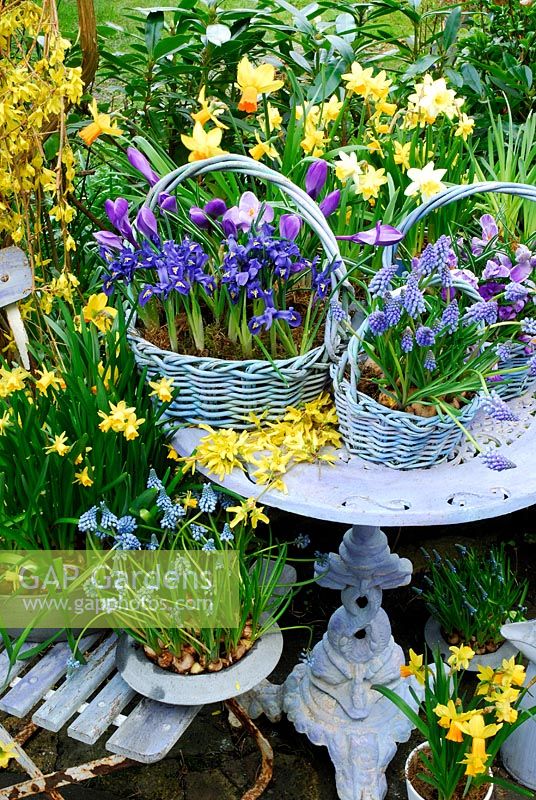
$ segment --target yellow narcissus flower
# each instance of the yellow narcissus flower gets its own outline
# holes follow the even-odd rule
[[[90,296],[87,303],[82,310],[83,317],[86,323],[93,323],[100,331],[104,333],[110,330],[117,315],[117,310],[107,305],[108,301],[107,295],[103,292]]]
[[[284,81],[280,80],[275,80],[275,66],[265,63],[255,68],[245,55],[239,63],[237,73],[237,84],[241,91],[242,95],[237,108],[248,113],[253,113],[257,111],[259,95],[268,95],[284,86]]]
[[[465,775],[469,777],[475,777],[486,772],[487,769],[486,764],[486,759],[469,752],[465,754],[465,759],[463,759],[458,763],[466,765]]]
[[[188,490],[184,498],[182,498],[181,503],[184,509],[193,508],[197,508],[198,504],[198,499],[192,496],[192,491]]]
[[[321,128],[317,128],[312,120],[307,119],[305,126],[305,135],[300,144],[305,153],[318,157],[324,153],[326,141],[325,133]]]
[[[454,134],[456,138],[457,137],[462,137],[464,141],[467,141],[469,134],[470,136],[473,132],[475,122],[473,118],[468,117],[466,113],[461,113],[459,117],[458,124]]]
[[[93,485],[94,481],[89,474],[89,469],[86,465],[82,471],[75,473],[75,479],[72,483],[77,483],[87,488]]]
[[[255,530],[259,522],[269,523],[269,518],[265,515],[263,506],[257,506],[255,498],[250,497],[237,506],[227,508],[227,511],[235,515],[229,524],[232,529],[241,522],[248,524]]]
[[[502,723],[498,724],[486,724],[482,713],[477,713],[467,721],[456,723],[462,732],[472,738],[472,754],[479,757],[484,760],[487,756],[485,748],[485,740],[496,735],[502,727]]]
[[[350,177],[357,184],[362,173],[362,169],[361,162],[358,161],[356,153],[352,152],[348,153],[341,151],[338,156],[338,160],[334,161],[335,171],[336,177],[344,184]]]
[[[269,131],[272,132],[275,130],[279,130],[281,127],[283,119],[278,109],[274,107],[269,103],[267,104],[268,118],[268,123]]]
[[[49,387],[51,387],[56,390],[59,389],[65,389],[66,385],[65,382],[61,376],[56,375],[55,369],[50,371],[45,369],[36,371],[42,376],[36,381],[36,387],[40,393],[46,394]]]
[[[0,419],[0,435],[4,434],[7,427],[9,427],[12,423],[11,416],[10,418],[9,412],[5,411]]]
[[[222,135],[222,129],[217,127],[206,132],[200,123],[196,122],[191,136],[181,135],[182,142],[187,149],[191,151],[188,160],[192,162],[209,158],[227,153],[220,146]]]
[[[97,138],[104,134],[115,136],[119,136],[124,132],[118,128],[116,122],[111,123],[111,118],[109,114],[99,113],[96,100],[93,100],[90,106],[90,111],[93,117],[93,122],[88,125],[79,131],[79,135],[83,140],[87,146],[91,146]]]
[[[444,728],[448,728],[448,732],[446,739],[450,741],[463,742],[463,735],[457,723],[466,721],[477,712],[465,712],[459,711],[454,701],[451,698],[446,705],[438,704],[434,709],[434,713],[440,717],[438,724]]]
[[[67,444],[67,436],[65,431],[58,435],[54,435],[53,443],[49,446],[45,448],[45,454],[56,453],[62,457],[66,455],[70,450],[71,446]]]
[[[381,186],[388,182],[384,168],[376,169],[371,164],[366,164],[365,171],[363,171],[359,178],[359,182],[356,185],[356,193],[359,194],[373,206],[376,198],[378,197]]]
[[[25,387],[25,381],[29,374],[22,367],[16,367],[11,370],[9,370],[4,367],[0,367],[0,397],[6,397],[13,393],[13,392],[23,390]]]
[[[444,113],[450,120],[454,117],[458,110],[458,105],[456,95],[454,90],[448,89],[445,79],[440,78],[434,81],[430,74],[426,74],[423,79],[423,83],[415,85],[415,92],[408,97],[408,103],[413,104],[416,108],[418,112],[424,112],[425,120],[428,124],[433,124],[439,114]]]
[[[15,757],[15,746],[13,743],[5,744],[0,742],[0,768],[7,768],[10,760]]]
[[[413,196],[420,194],[423,200],[426,200],[443,190],[445,186],[442,179],[446,173],[447,169],[435,169],[434,161],[430,161],[423,169],[415,168],[408,169],[407,174],[411,182],[404,192],[405,196]]]
[[[525,667],[521,664],[516,664],[515,656],[513,656],[509,659],[503,659],[500,669],[496,673],[495,682],[507,687],[513,685],[522,686],[526,677]]]
[[[173,380],[169,378],[163,377],[158,381],[149,381],[149,385],[153,390],[150,394],[150,396],[156,396],[162,402],[168,403],[172,401],[173,397],[173,386],[174,388]]]
[[[518,717],[518,713],[517,709],[512,708],[511,704],[508,699],[501,698],[495,702],[496,716],[497,722],[515,723]]]
[[[328,122],[334,122],[338,117],[342,108],[343,104],[336,95],[332,95],[327,103],[322,104],[322,110],[321,114],[323,119]]]
[[[369,95],[373,72],[372,68],[363,69],[357,61],[351,64],[351,72],[343,74],[342,77],[346,84],[346,90],[351,94],[357,94],[361,96],[365,99]]]
[[[200,111],[191,114],[192,119],[196,122],[199,122],[203,127],[208,121],[212,121],[216,126],[226,130],[227,126],[222,123],[218,118],[222,114],[224,113],[225,107],[215,101],[211,102],[207,100],[205,94],[207,88],[203,85],[198,96],[198,102],[200,103],[201,107]]]
[[[180,458],[177,452],[172,445],[166,445],[168,452],[167,459],[173,461],[177,461],[177,463],[180,459]]]
[[[489,666],[478,665],[478,670],[477,677],[479,682],[476,691],[477,695],[488,695],[496,682],[495,678],[496,678],[495,672],[493,668]]]
[[[397,141],[393,141],[394,151],[394,163],[400,165],[403,171],[404,171],[410,168],[409,156],[411,149],[411,142],[404,143],[404,144]]]
[[[278,154],[276,148],[268,141],[263,143],[257,131],[255,134],[257,144],[250,148],[249,152],[252,158],[259,161],[265,156],[274,159],[278,159]]]
[[[145,418],[137,418],[135,413],[131,413],[126,420],[122,431],[125,439],[129,441],[139,437],[138,428],[145,422]]]
[[[452,655],[448,658],[447,662],[451,667],[453,671],[458,671],[462,669],[466,670],[469,666],[469,663],[475,655],[475,651],[470,647],[466,645],[459,646],[461,647],[451,646],[449,649]]]
[[[400,665],[400,673],[401,677],[406,678],[414,676],[418,682],[423,686],[425,682],[427,669],[423,662],[423,655],[418,655],[410,648],[409,653],[410,658],[408,665]]]

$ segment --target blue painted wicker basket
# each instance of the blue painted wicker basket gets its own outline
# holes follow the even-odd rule
[[[328,312],[326,316],[324,344],[301,356],[271,361],[256,359],[239,361],[179,354],[159,348],[146,340],[134,328],[129,331],[128,337],[139,368],[147,368],[148,380],[160,375],[172,378],[175,387],[181,391],[165,413],[171,421],[193,424],[205,423],[215,427],[230,427],[241,429],[251,427],[246,418],[250,412],[265,413],[268,420],[279,419],[290,405],[302,404],[318,397],[330,384],[330,359],[340,347],[341,341],[338,326]],[[185,165],[167,175],[154,186],[148,197],[148,205],[153,209],[161,192],[171,193],[183,181],[217,171],[230,171],[255,177],[277,186],[292,200],[299,214],[317,235],[329,262],[340,261],[341,267],[334,270],[332,277],[333,298],[338,298],[346,275],[336,239],[318,205],[305,192],[279,173],[249,158],[238,155],[227,155]],[[344,287],[340,299],[344,308],[348,306],[350,290]]]
[[[334,364],[331,371],[334,384],[335,399],[342,436],[349,451],[369,461],[398,469],[409,469],[429,467],[446,460],[463,438],[463,430],[446,414],[425,419],[406,412],[386,408],[358,390],[363,352],[359,343],[368,333],[368,324],[366,320],[351,340],[347,350],[338,364]],[[405,234],[432,211],[456,201],[480,192],[493,192],[509,194],[536,201],[536,188],[527,185],[495,182],[486,182],[450,188],[435,196],[412,212],[398,227]],[[502,391],[515,386],[519,394],[526,389],[528,366],[520,378],[520,372],[513,373],[504,382]],[[459,421],[465,428],[479,411],[480,400],[477,395],[462,411]],[[455,285],[476,301],[482,299],[476,290],[466,282],[458,281]],[[383,265],[391,265],[396,255],[397,244],[385,249],[383,256]],[[349,376],[345,375],[349,367]]]
[[[526,184],[507,182],[481,182],[479,183],[451,187],[435,196],[409,214],[406,218],[398,227],[405,234],[429,214],[442,207],[480,193],[494,193],[511,195],[536,202],[536,187]],[[529,362],[531,355],[524,344],[520,343],[512,347],[511,358],[500,363],[500,371],[506,373],[502,381],[493,384],[493,388],[506,400],[521,396],[536,383],[536,379],[529,376]],[[398,245],[394,245],[385,249],[383,253],[383,264],[391,264],[395,257]]]

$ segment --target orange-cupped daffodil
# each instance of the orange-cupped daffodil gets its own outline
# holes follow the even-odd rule
[[[259,95],[268,95],[284,86],[284,81],[275,79],[275,67],[267,63],[254,67],[245,55],[238,64],[237,77],[237,84],[241,91],[242,95],[238,105],[238,109],[250,113],[256,112],[258,107],[258,99]]]
[[[79,131],[79,135],[88,147],[92,145],[101,135],[105,134],[113,136],[119,136],[124,132],[119,129],[116,122],[112,122],[109,114],[99,113],[96,100],[93,100],[89,108],[93,118],[92,122]]]

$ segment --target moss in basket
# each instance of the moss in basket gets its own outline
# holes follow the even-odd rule
[[[242,501],[206,483],[200,487],[185,480],[181,472],[165,482],[151,471],[145,492],[129,504],[129,515],[117,519],[105,506],[93,507],[81,516],[79,526],[88,536],[90,544],[106,564],[121,550],[122,565],[135,563],[136,587],[127,582],[118,588],[95,585],[93,591],[104,607],[119,596],[121,606],[112,605],[113,627],[125,631],[143,647],[147,656],[161,667],[184,675],[218,671],[236,662],[247,654],[256,640],[278,620],[292,599],[297,587],[285,584],[282,575],[287,559],[287,543],[273,542],[269,533],[260,540],[256,529],[269,521],[262,508],[254,500]],[[173,586],[153,586],[154,562],[148,559],[145,577],[135,552],[148,549],[182,575],[198,575],[196,564],[215,564],[211,575],[219,578],[206,586],[207,596],[198,585],[185,587],[183,579]],[[192,616],[192,608],[184,606],[185,598],[198,600],[206,597],[213,603],[214,611],[204,603],[201,615]],[[274,594],[275,587],[285,586],[286,592]],[[232,624],[220,622],[222,612]],[[225,571],[225,564],[235,565],[230,573]],[[133,610],[136,604],[141,604],[141,611]]]
[[[504,623],[524,620],[524,604],[528,589],[528,582],[517,578],[504,544],[485,552],[475,548],[458,545],[459,557],[452,560],[442,557],[436,552],[431,556],[424,550],[428,563],[428,573],[425,579],[425,588],[416,592],[421,596],[433,618],[439,623],[445,640],[453,645],[468,644],[480,655],[495,651],[503,642],[500,630]]]
[[[399,276],[399,264],[384,265],[374,276],[369,285],[370,300],[367,319],[350,346],[351,357],[356,361],[355,368],[361,368],[361,356],[366,355],[367,372],[362,376],[360,388],[387,407],[423,416],[438,415],[451,418],[471,441],[478,453],[483,450],[459,420],[460,415],[468,401],[481,391],[485,397],[484,405],[488,414],[499,420],[515,419],[515,415],[493,390],[491,381],[498,377],[508,379],[498,368],[498,356],[491,342],[498,318],[498,306],[495,300],[481,300],[473,287],[463,281],[455,280],[457,257],[449,237],[441,236],[435,244],[428,244],[419,258],[413,258],[406,272]],[[516,466],[501,453],[493,450],[482,454],[487,466],[498,470]]]

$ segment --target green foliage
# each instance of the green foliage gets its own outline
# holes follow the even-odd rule
[[[497,645],[502,641],[500,629],[503,624],[524,619],[524,604],[528,589],[528,581],[518,580],[506,551],[505,544],[491,548],[488,553],[476,548],[468,548],[458,545],[459,557],[453,560],[443,559],[436,552],[433,559],[425,552],[428,562],[428,573],[425,588],[421,595],[430,613],[439,623],[449,642],[466,644],[478,651],[484,652],[487,644]]]

